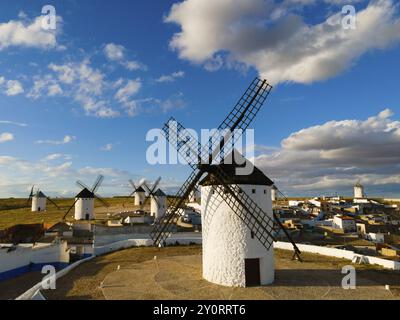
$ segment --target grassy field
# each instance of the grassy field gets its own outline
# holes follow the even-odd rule
[[[48,201],[47,204],[47,212],[37,212],[35,213],[31,212],[31,206],[27,204],[27,199],[0,199],[0,230],[10,227],[17,224],[27,224],[44,223],[52,224],[60,222],[65,213],[73,203],[75,199],[52,199],[59,206],[61,210],[58,209]],[[117,198],[109,198],[105,199],[110,206],[110,208],[104,208],[99,201],[95,201],[95,212],[103,213],[109,211],[128,209],[130,210],[134,208],[133,203],[133,198],[123,197],[119,197]],[[71,216],[73,215],[73,209],[68,215],[67,220],[71,220]]]

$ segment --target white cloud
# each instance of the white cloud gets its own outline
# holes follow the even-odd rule
[[[71,160],[71,156],[69,155],[58,153],[54,153],[56,154],[50,154],[41,160],[45,162],[48,161],[53,161],[61,159],[66,160]]]
[[[68,144],[77,139],[76,138],[75,136],[66,135],[62,140],[39,140],[34,143],[39,144],[44,144],[61,145]]]
[[[117,45],[113,43],[108,43],[110,44],[106,44],[104,48],[104,52],[107,58],[112,61],[120,61],[124,59],[125,57],[125,48],[121,45]]]
[[[115,44],[113,43],[109,43],[105,45],[103,50],[104,54],[110,61],[117,62],[123,66],[127,69],[131,71],[138,70],[143,69],[141,70],[145,70],[148,68],[138,61],[126,60],[126,49],[124,46]]]
[[[0,76],[0,88],[5,95],[10,96],[15,96],[23,93],[24,91],[24,89],[22,83],[17,80],[8,80],[4,77]]]
[[[14,125],[17,126],[22,127],[26,127],[29,126],[25,123],[16,122],[12,121],[4,120],[0,120],[0,124]]]
[[[107,152],[108,152],[112,151],[114,146],[112,145],[114,144],[109,143],[99,149],[102,151]]]
[[[31,48],[50,49],[57,48],[57,34],[61,29],[62,21],[61,17],[58,17],[58,22],[57,31],[42,29],[42,16],[38,17],[30,21],[26,19],[26,14],[21,15],[20,13],[19,17],[22,21],[12,20],[8,22],[0,23],[0,51],[10,47],[24,47]]]
[[[183,78],[185,76],[185,72],[181,71],[176,71],[178,72],[174,72],[169,75],[163,75],[159,77],[156,81],[157,82],[162,83],[169,82],[173,82],[177,79],[179,78]]]
[[[137,80],[128,80],[126,84],[117,91],[115,95],[115,99],[122,103],[130,102],[129,101],[130,97],[131,98],[138,93],[141,88],[142,85],[140,79],[135,79]]]
[[[262,169],[284,189],[293,192],[304,192],[308,191],[317,193],[318,189],[334,191],[342,187],[350,188],[360,178],[364,183],[375,186],[384,186],[390,183],[400,183],[400,121],[391,120],[393,114],[390,109],[386,109],[376,116],[363,120],[353,120],[331,121],[321,125],[304,129],[294,133],[282,141],[281,148],[277,150],[272,150],[255,158],[256,165]]]
[[[256,0],[187,0],[173,5],[165,21],[178,24],[182,30],[175,34],[170,43],[171,48],[178,51],[180,58],[204,65],[209,69],[215,70],[223,66],[230,68],[255,67],[261,75],[273,83],[287,82],[310,83],[330,78],[339,74],[352,66],[360,56],[373,49],[383,49],[400,41],[400,20],[397,16],[397,7],[392,0],[371,0],[366,8],[357,12],[357,26],[355,30],[345,30],[340,23],[331,23],[339,18],[339,13],[327,18],[324,22],[317,24],[309,24],[291,7],[298,8],[306,4],[316,4],[316,1],[285,1],[284,4],[272,1]],[[329,3],[339,3],[336,1],[325,1]]]
[[[0,143],[3,143],[8,142],[14,140],[14,135],[10,133],[1,133],[0,136]]]

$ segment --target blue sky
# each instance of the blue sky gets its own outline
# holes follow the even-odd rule
[[[398,88],[400,41],[399,9],[393,1],[346,1],[354,4],[357,14],[357,29],[345,31],[339,26],[329,24],[329,18],[340,13],[343,5],[328,1],[301,5],[292,1],[236,0],[210,1],[188,0],[183,3],[176,1],[16,1],[1,1],[0,8],[0,149],[0,197],[23,196],[31,184],[37,184],[51,195],[70,195],[78,190],[74,183],[78,178],[91,183],[99,172],[107,176],[103,192],[108,195],[129,193],[127,180],[145,177],[151,180],[161,174],[164,188],[171,190],[186,176],[187,170],[182,166],[150,166],[146,161],[146,150],[149,145],[144,139],[148,130],[160,127],[172,114],[187,127],[196,129],[217,127],[255,76],[261,75],[274,83],[275,89],[254,123],[256,139],[256,162],[288,195],[351,194],[352,185],[359,179],[367,186],[367,194],[398,197],[400,193],[400,124],[400,92]],[[38,27],[42,8],[46,4],[54,5],[58,18],[57,31],[45,31]]]

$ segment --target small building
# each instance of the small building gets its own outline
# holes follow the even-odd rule
[[[356,222],[353,218],[346,216],[336,215],[333,220],[332,227],[334,228],[343,230],[343,232],[355,232],[357,231]]]

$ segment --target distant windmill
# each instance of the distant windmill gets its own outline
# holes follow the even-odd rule
[[[75,208],[75,220],[94,220],[94,200],[96,199],[100,201],[105,207],[109,207],[109,204],[96,193],[99,188],[104,180],[104,176],[99,175],[91,189],[82,182],[78,180],[76,183],[79,187],[83,188],[80,193],[75,196],[75,201],[73,205],[69,209],[64,216],[63,219],[64,220],[74,206]]]
[[[135,206],[140,206],[142,207],[145,201],[146,196],[145,195],[145,191],[142,186],[145,181],[143,178],[138,184],[136,187],[135,183],[131,180],[129,180],[129,182],[133,189],[133,191],[130,195],[130,197],[134,196],[135,204]]]
[[[235,106],[218,128],[217,135],[225,131],[224,137],[211,137],[212,146],[200,148],[198,140],[192,137],[188,137],[189,133],[182,125],[172,118],[165,124],[162,131],[166,138],[188,162],[192,171],[171,202],[163,219],[157,219],[150,235],[156,246],[163,246],[174,229],[179,217],[178,212],[185,204],[190,194],[206,173],[213,182],[209,184],[212,188],[210,193],[202,195],[203,257],[203,277],[211,282],[232,286],[244,286],[256,283],[267,284],[272,282],[274,277],[273,254],[273,245],[275,238],[274,224],[280,222],[273,216],[271,200],[270,188],[273,183],[263,177],[264,182],[260,186],[269,198],[256,196],[257,189],[253,180],[242,184],[235,181],[247,176],[237,176],[235,170],[227,171],[225,165],[213,165],[218,158],[224,158],[232,152],[234,143],[240,136],[234,134],[237,129],[246,130],[261,108],[272,89],[266,80],[255,79]],[[300,260],[300,251],[285,228],[280,223],[279,225],[293,246],[296,255]],[[214,209],[214,203],[221,203],[224,208],[224,214],[219,217],[220,207]],[[182,131],[188,139],[184,141],[177,140]],[[266,202],[263,206],[260,201],[261,197]],[[212,234],[213,238],[207,238],[207,234]]]
[[[155,220],[162,218],[165,215],[166,209],[167,196],[166,195],[158,186],[161,180],[161,176],[155,182],[152,187],[151,190],[145,181],[143,184],[144,188],[147,190],[150,200],[150,209],[151,215],[155,217]]]
[[[35,186],[33,185],[27,202],[29,206],[29,202],[32,201],[31,207],[31,211],[34,212],[39,212],[46,211],[47,207],[47,200],[51,203],[58,209],[60,210],[60,208],[51,198],[46,196],[43,192],[38,189],[37,189],[35,193],[34,188]]]

